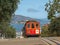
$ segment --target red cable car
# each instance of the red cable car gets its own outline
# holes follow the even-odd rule
[[[30,20],[31,21],[28,21],[26,22],[24,27],[22,31],[23,31],[23,35],[28,37],[29,36],[39,36],[40,34],[40,26],[39,22]]]

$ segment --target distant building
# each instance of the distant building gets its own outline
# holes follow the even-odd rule
[[[48,27],[49,25],[50,24],[45,24],[42,26],[44,26]]]
[[[23,38],[22,33],[23,32],[16,32],[16,38]]]
[[[20,38],[21,35],[20,32],[16,32],[16,38]]]

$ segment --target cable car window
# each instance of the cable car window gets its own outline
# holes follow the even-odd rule
[[[36,24],[37,29],[38,28],[38,24]]]
[[[28,28],[30,28],[30,24],[28,24]]]
[[[32,28],[34,28],[34,24],[32,24]]]

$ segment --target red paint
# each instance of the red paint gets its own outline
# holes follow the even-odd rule
[[[26,35],[38,35],[36,34],[40,35],[40,26],[38,22],[29,22],[25,24],[27,25],[25,26],[26,30]],[[34,28],[32,28],[32,23],[34,24]],[[39,33],[36,33],[36,30],[39,30]],[[28,29],[28,24],[30,24],[30,27]],[[36,27],[36,24],[38,24],[38,27]]]

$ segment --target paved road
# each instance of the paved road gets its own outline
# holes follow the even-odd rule
[[[55,38],[55,37],[39,37],[39,38],[34,38],[33,36],[32,38],[21,38],[21,39],[3,39],[2,40],[0,39],[0,45],[58,45],[58,43],[60,44],[60,41],[58,41],[58,37]],[[57,39],[56,41],[55,39]],[[59,39],[60,39],[60,36]],[[54,40],[54,41],[51,41]],[[58,43],[57,42],[58,41]],[[54,41],[55,41],[55,42]]]

